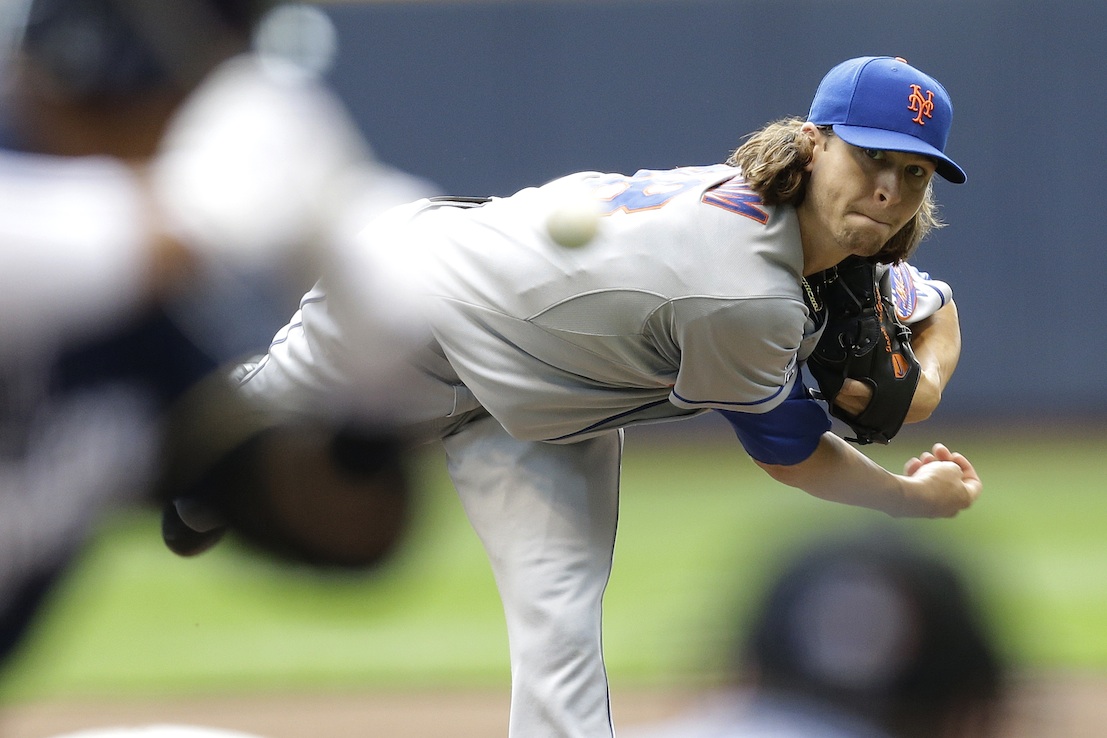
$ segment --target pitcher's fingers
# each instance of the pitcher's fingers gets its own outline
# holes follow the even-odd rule
[[[942,460],[951,460],[952,453],[948,447],[941,443],[935,443],[931,450],[935,458]]]
[[[950,460],[957,464],[961,468],[963,478],[970,479],[981,480],[973,465],[963,454],[954,452],[951,456]]]
[[[978,499],[982,491],[983,485],[980,478],[974,475],[963,480],[971,499],[974,501]]]

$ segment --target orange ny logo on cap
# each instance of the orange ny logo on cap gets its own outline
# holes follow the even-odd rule
[[[924,126],[923,116],[931,119],[934,106],[933,99],[934,95],[933,91],[928,90],[924,98],[920,85],[916,84],[910,85],[912,91],[909,100],[908,110],[917,114],[912,121]]]

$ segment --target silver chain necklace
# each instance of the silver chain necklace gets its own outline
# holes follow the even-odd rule
[[[801,283],[806,292],[807,296],[812,308],[816,313],[821,311],[821,305],[816,297],[815,292],[808,282],[805,277],[801,277]]]

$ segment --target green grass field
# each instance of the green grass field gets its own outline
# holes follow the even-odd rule
[[[725,432],[689,435],[676,445],[660,445],[653,434],[628,435],[619,538],[605,614],[607,659],[614,685],[690,685],[714,680],[724,664],[725,645],[783,556],[814,534],[891,523],[948,551],[963,567],[1016,666],[1028,668],[1107,670],[1107,500],[1102,469],[1107,431],[1035,437],[954,430],[940,436],[973,459],[986,483],[985,495],[973,509],[951,521],[895,521],[875,513],[832,505],[775,484],[754,466]],[[55,697],[462,686],[505,686],[508,682],[506,642],[498,599],[480,548],[445,478],[439,456],[431,453],[419,468],[424,480],[417,521],[404,548],[381,571],[355,576],[325,576],[263,560],[228,544],[193,560],[177,559],[161,546],[156,514],[140,511],[112,518],[65,581],[26,648],[7,673],[0,694],[8,702]],[[869,454],[894,470],[937,434],[913,430]]]

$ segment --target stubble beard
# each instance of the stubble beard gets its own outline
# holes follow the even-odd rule
[[[883,237],[868,230],[845,227],[837,235],[836,240],[840,250],[845,255],[855,255],[865,258],[872,257],[881,251],[887,242]]]

